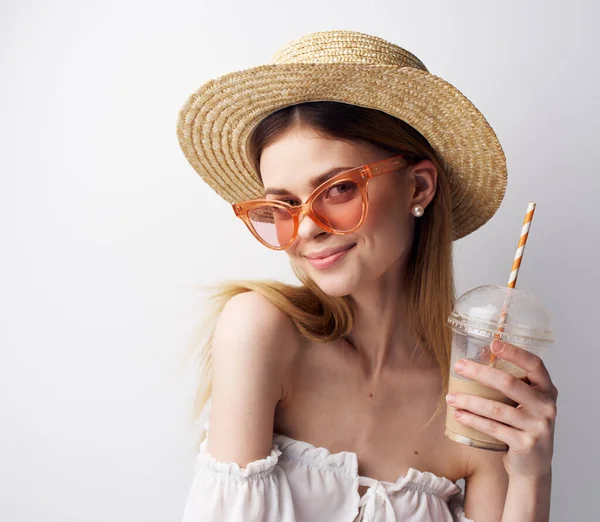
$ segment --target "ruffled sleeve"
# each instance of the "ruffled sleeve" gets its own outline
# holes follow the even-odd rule
[[[277,465],[281,451],[274,443],[270,455],[265,458],[251,462],[243,469],[238,464],[218,461],[209,454],[207,448],[207,438],[201,444],[195,466],[193,480],[187,498],[182,522],[295,522],[294,510],[290,488],[283,469]]]

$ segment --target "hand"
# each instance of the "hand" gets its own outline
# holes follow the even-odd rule
[[[447,403],[456,408],[455,415],[459,422],[498,439],[510,446],[504,458],[504,465],[509,477],[524,476],[534,478],[544,477],[550,474],[553,449],[554,429],[557,410],[556,404],[558,393],[542,360],[534,354],[518,347],[495,340],[490,347],[493,353],[526,371],[526,376],[530,384],[493,367],[466,360],[458,361],[455,366],[456,373],[499,391],[517,403],[518,407],[464,393],[454,393],[447,396]]]

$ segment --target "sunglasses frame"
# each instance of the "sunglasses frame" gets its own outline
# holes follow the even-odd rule
[[[235,215],[242,220],[255,238],[265,246],[274,250],[285,250],[297,239],[300,222],[304,216],[308,216],[321,228],[329,233],[340,235],[351,233],[360,227],[366,218],[368,209],[368,184],[372,178],[383,174],[396,171],[406,166],[405,155],[401,154],[387,159],[364,165],[339,173],[315,188],[306,201],[299,205],[292,205],[281,201],[262,198],[257,198],[232,204]],[[360,221],[356,226],[349,230],[341,232],[333,229],[321,221],[313,209],[313,204],[323,191],[342,181],[354,181],[360,189],[362,201],[362,213]],[[290,212],[294,222],[294,231],[289,242],[285,246],[276,247],[264,241],[256,231],[251,223],[248,212],[265,205],[278,207]]]

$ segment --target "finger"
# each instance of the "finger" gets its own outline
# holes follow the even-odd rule
[[[522,430],[527,428],[529,422],[528,418],[523,412],[523,410],[518,410],[514,407],[500,402],[469,394],[463,393],[449,393],[446,398],[448,404],[455,408],[462,410],[466,410],[480,416],[485,417]]]
[[[520,437],[523,432],[513,427],[508,426],[494,420],[480,416],[465,410],[455,410],[453,413],[458,422],[499,440],[511,446],[517,446]]]
[[[508,343],[504,343],[498,340],[494,340],[491,344],[490,348],[493,353],[498,357],[513,363],[527,372],[527,377],[533,387],[543,392],[554,396],[555,388],[545,365],[540,357],[526,350]]]
[[[540,393],[527,384],[522,380],[506,372],[486,365],[463,359],[455,364],[455,372],[469,379],[477,381],[484,385],[501,392],[507,397],[518,403],[528,407],[534,407],[541,398]]]

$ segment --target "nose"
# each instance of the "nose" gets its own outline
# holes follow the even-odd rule
[[[307,215],[300,216],[300,221],[298,229],[298,236],[306,240],[311,239],[321,234],[327,234],[327,232],[320,227],[311,217]]]

